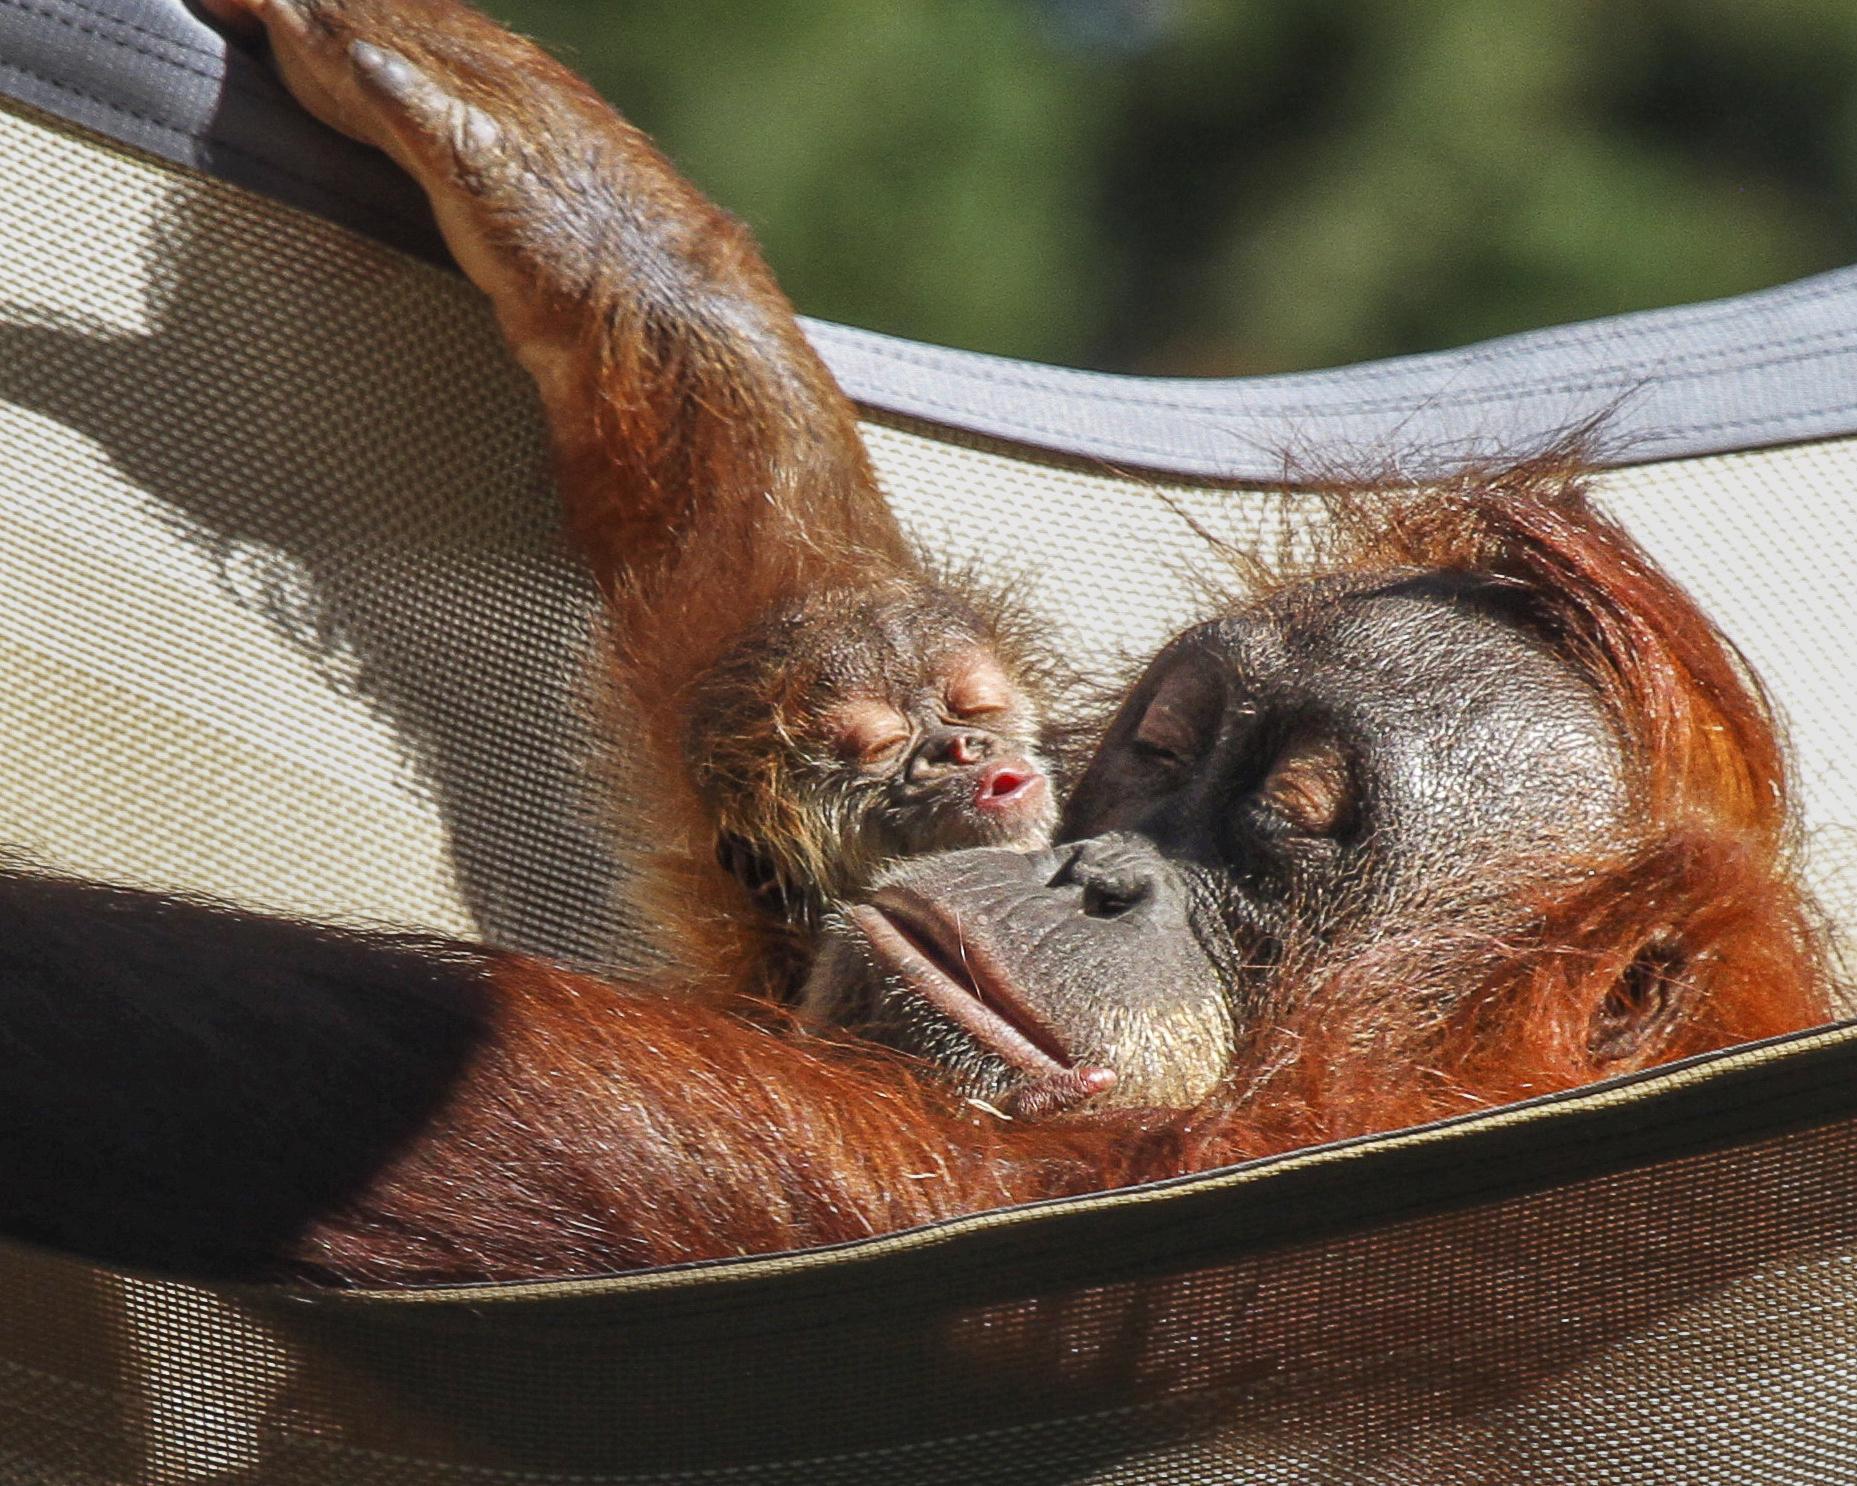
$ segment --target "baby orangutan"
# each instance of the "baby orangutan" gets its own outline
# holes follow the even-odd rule
[[[901,577],[886,584],[807,595],[757,624],[693,690],[687,764],[717,822],[722,863],[763,903],[787,921],[815,930],[832,903],[859,899],[886,865],[908,857],[971,846],[1039,847],[1048,844],[1057,816],[1057,798],[1040,755],[1039,724],[1051,712],[1045,670],[1007,612],[951,587]]]
[[[810,960],[815,930],[830,902],[857,898],[884,863],[954,847],[1047,845],[1058,808],[1038,747],[1050,698],[1026,628],[964,584],[932,578],[900,531],[871,470],[851,404],[811,348],[745,229],[694,190],[648,142],[576,78],[481,18],[412,0],[390,48],[346,37],[347,11],[324,1],[209,0],[208,10],[234,27],[265,24],[279,70],[299,101],[333,127],[386,151],[424,187],[457,263],[488,296],[511,349],[536,380],[547,415],[566,526],[605,600],[608,677],[641,801],[635,834],[653,845],[633,914],[654,930],[682,995],[791,994]]]

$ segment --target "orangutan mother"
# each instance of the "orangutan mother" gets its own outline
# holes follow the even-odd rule
[[[111,1261],[210,1274],[382,1283],[561,1275],[833,1242],[1000,1204],[1127,1183],[1508,1100],[1822,1020],[1827,996],[1817,946],[1789,862],[1780,748],[1763,703],[1707,620],[1619,529],[1592,510],[1571,468],[1540,461],[1418,493],[1358,492],[1332,502],[1333,539],[1323,563],[1186,631],[1133,681],[1072,794],[1053,848],[969,850],[899,862],[834,915],[801,1001],[809,1016],[868,1036],[803,1037],[715,983],[754,980],[755,927],[707,943],[687,985],[617,985],[482,947],[340,931],[23,871],[0,873],[0,1229]],[[740,231],[705,207],[581,83],[452,0],[215,0],[260,19],[298,96],[391,148],[426,184],[461,263],[486,290],[547,402],[571,515],[587,546],[613,524],[644,545],[602,581],[640,619],[694,554],[711,576],[624,653],[645,734],[687,828],[710,808],[684,772],[684,682],[715,659],[744,606],[725,559],[753,560],[757,600],[816,571],[856,578],[862,551],[905,573],[842,396],[811,358]],[[720,868],[712,851],[660,868],[678,890]],[[628,274],[589,274],[593,249],[643,255]],[[650,165],[645,176],[587,177],[601,161]],[[623,501],[576,506],[606,472]]]

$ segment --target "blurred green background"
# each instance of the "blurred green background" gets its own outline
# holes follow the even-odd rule
[[[565,57],[654,135],[707,191],[750,223],[802,311],[931,341],[1068,364],[1144,372],[1227,374],[1308,368],[1456,344],[1507,331],[1738,292],[1857,260],[1857,0],[981,0],[492,0],[491,8]]]

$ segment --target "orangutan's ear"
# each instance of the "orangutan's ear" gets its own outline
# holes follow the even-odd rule
[[[1661,930],[1647,938],[1591,1015],[1586,1048],[1594,1066],[1603,1072],[1621,1072],[1653,1062],[1691,1011],[1698,993],[1682,943],[1673,931]]]

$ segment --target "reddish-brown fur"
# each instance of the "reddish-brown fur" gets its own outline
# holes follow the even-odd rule
[[[1780,744],[1759,691],[1696,606],[1579,496],[1575,471],[1548,465],[1473,477],[1411,502],[1367,492],[1341,503],[1344,568],[1463,568],[1515,581],[1538,629],[1601,691],[1630,747],[1638,837],[1603,861],[1538,863],[1439,885],[1429,912],[1359,956],[1313,957],[1249,1023],[1225,1086],[1191,1112],[1118,1111],[1033,1127],[967,1108],[884,1054],[786,1037],[743,992],[764,984],[767,921],[714,857],[714,826],[684,765],[685,696],[754,619],[807,592],[916,579],[916,568],[878,491],[849,405],[815,357],[743,230],[681,181],[649,144],[556,63],[448,0],[211,1],[217,14],[263,11],[292,87],[328,120],[391,151],[426,187],[459,260],[495,302],[506,336],[543,388],[569,524],[613,615],[611,670],[651,784],[646,836],[663,844],[646,877],[682,998],[653,998],[518,958],[485,961],[490,1011],[475,1053],[418,1134],[279,1256],[282,1268],[344,1283],[562,1275],[833,1242],[997,1205],[1136,1181],[1480,1107],[1823,1019],[1829,999],[1811,916],[1791,871]],[[460,162],[470,120],[411,130],[381,76],[359,83],[344,46],[357,33],[390,47],[501,130],[478,157]],[[1655,1028],[1624,1060],[1607,1058],[1602,1032],[1614,1010]]]
[[[1343,567],[1459,567],[1513,578],[1569,656],[1602,690],[1632,745],[1642,831],[1629,847],[1598,862],[1518,864],[1513,878],[1440,885],[1436,914],[1394,940],[1286,978],[1220,1091],[1197,1111],[1120,1111],[1037,1127],[963,1107],[886,1056],[846,1045],[807,1044],[716,1009],[652,1000],[524,960],[497,969],[498,1033],[424,1137],[353,1204],[317,1227],[299,1258],[319,1278],[371,1282],[580,1273],[836,1242],[1008,1203],[1141,1181],[1465,1112],[1817,1023],[1829,1014],[1828,984],[1811,909],[1788,864],[1781,748],[1761,694],[1704,615],[1616,526],[1589,508],[1571,468],[1535,465],[1409,499],[1382,494],[1345,503]],[[1590,1044],[1595,1012],[1633,988],[1670,997],[1668,1025],[1627,1063],[1609,1066]],[[1501,902],[1506,926],[1518,893],[1530,906],[1525,932],[1494,939],[1479,933],[1476,902]]]
[[[215,0],[213,12],[237,27],[257,16],[273,29],[274,57],[300,100],[330,123],[391,153],[427,190],[454,256],[491,299],[510,347],[536,379],[546,406],[566,527],[607,607],[606,675],[628,764],[646,782],[632,827],[656,848],[635,906],[687,994],[726,995],[767,988],[766,966],[787,956],[786,932],[716,860],[716,824],[685,763],[688,692],[759,619],[803,596],[921,584],[925,577],[879,490],[849,403],[811,347],[744,227],[685,182],[645,137],[560,64],[466,6],[440,0],[280,3]],[[474,106],[496,132],[484,138],[419,112],[433,101],[389,95],[391,84],[363,77],[346,48],[357,35],[380,43],[444,88],[446,106]]]
[[[1233,1087],[1269,1150],[1386,1129],[1576,1086],[1593,1078],[1814,1025],[1831,1015],[1830,973],[1816,907],[1798,882],[1780,731],[1759,682],[1708,618],[1623,529],[1589,503],[1578,459],[1557,456],[1415,492],[1358,489],[1332,499],[1335,532],[1321,566],[1363,572],[1409,567],[1483,573],[1515,583],[1519,610],[1599,690],[1627,747],[1631,840],[1598,861],[1517,861],[1512,880],[1441,881],[1410,929],[1355,956],[1327,954],[1304,984],[1289,976],[1235,1070]],[[1671,1008],[1647,1043],[1621,1062],[1592,1046],[1594,1018],[1632,995],[1661,997]],[[1486,932],[1480,905],[1503,901],[1500,934]],[[1223,1156],[1239,1152],[1216,1127],[1206,1137]],[[1520,900],[1527,913],[1519,936],[1508,905]]]

